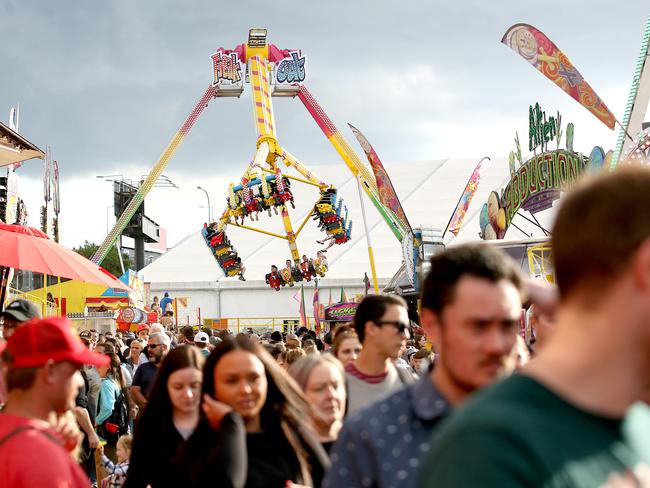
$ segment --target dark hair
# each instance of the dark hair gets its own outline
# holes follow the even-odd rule
[[[112,354],[116,354],[115,344],[114,344],[110,342],[106,341],[103,343],[97,345],[100,346],[104,349],[104,354],[110,355]]]
[[[40,368],[9,368],[6,372],[7,391],[17,390],[15,389],[24,390],[30,390],[34,385],[39,369]]]
[[[578,291],[594,292],[599,296],[608,291],[610,286],[627,267],[637,249],[650,235],[650,219],[647,212],[650,207],[650,171],[645,167],[620,167],[612,173],[607,172],[583,182],[564,198],[556,217],[552,233],[552,251],[556,280],[562,301]]]
[[[124,389],[127,385],[123,373],[122,375],[121,363],[118,356],[114,351],[112,345],[108,344],[102,344],[106,351],[104,354],[110,358],[109,368],[108,372],[118,384],[120,387],[120,389]]]
[[[419,359],[430,358],[431,356],[431,351],[430,351],[426,349],[422,348],[413,354],[412,358],[415,359]]]
[[[308,328],[304,326],[300,326],[296,332],[296,335],[300,336],[300,335],[304,333],[308,333]]]
[[[470,276],[485,279],[494,283],[504,280],[511,282],[521,293],[522,287],[522,278],[514,263],[505,253],[489,244],[467,244],[453,247],[433,256],[431,260],[431,269],[424,281],[421,294],[421,307],[440,315],[444,307],[453,302],[457,283],[465,276]]]
[[[404,299],[397,295],[368,295],[359,303],[354,318],[354,327],[361,343],[363,343],[365,336],[365,326],[368,321],[379,322],[389,307],[393,305],[400,306],[409,309]]]
[[[333,342],[333,336],[332,331],[328,331],[323,337],[323,342],[328,345],[331,346]]]
[[[276,361],[282,354],[286,353],[286,348],[283,343],[280,343],[276,344],[265,344],[264,346],[265,348]]]
[[[135,435],[134,448],[140,449],[139,444],[149,440],[153,432],[157,432],[161,427],[165,429],[172,427],[173,406],[168,393],[167,385],[170,375],[178,370],[190,367],[202,370],[204,360],[203,356],[198,349],[192,345],[182,345],[170,351],[163,360],[152,387],[147,404],[137,425]]]
[[[254,343],[246,336],[236,337],[226,337],[212,352],[206,361],[203,372],[203,382],[202,393],[217,399],[214,377],[214,372],[219,361],[227,354],[236,350],[246,351],[254,355],[263,363],[268,384],[267,395],[260,417],[262,428],[273,436],[283,436],[289,444],[295,454],[301,469],[302,482],[309,485],[311,481],[307,460],[306,446],[315,454],[323,453],[322,447],[310,429],[304,423],[304,419],[313,414],[313,409],[305,398],[300,388],[295,382],[277,363],[265,349],[258,344]],[[326,456],[318,460],[323,464],[327,464]]]

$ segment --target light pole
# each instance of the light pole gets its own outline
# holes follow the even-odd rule
[[[208,224],[212,222],[211,211],[210,200],[208,192],[200,186],[197,186],[197,189],[202,190],[206,195],[208,203]]]

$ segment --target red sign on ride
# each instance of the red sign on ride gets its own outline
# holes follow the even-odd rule
[[[241,81],[241,65],[238,56],[235,52],[227,54],[220,51],[212,55],[214,74],[214,79],[213,84],[217,85],[223,82],[227,82],[231,84],[237,83]]]

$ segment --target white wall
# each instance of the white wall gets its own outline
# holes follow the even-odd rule
[[[189,315],[191,322],[196,315],[196,310],[200,308],[201,318],[220,318],[285,317],[299,317],[299,302],[294,299],[294,295],[300,296],[300,286],[285,287],[276,292],[262,282],[203,282],[185,286],[181,283],[151,283],[151,297],[156,295],[161,299],[165,291],[169,292],[171,297],[188,297],[188,310],[179,310],[179,324],[184,325]],[[361,295],[365,292],[363,286],[355,286],[359,280],[349,280],[350,283],[342,282],[335,286],[319,287],[319,300],[322,305],[328,305],[331,288],[332,302],[337,303],[340,298],[342,284],[348,298],[353,299],[355,295]],[[304,290],[306,312],[309,317],[313,316],[313,281]]]

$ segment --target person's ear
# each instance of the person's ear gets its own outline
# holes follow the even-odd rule
[[[364,328],[364,337],[374,337],[376,333],[378,327],[377,326],[373,321],[369,320],[365,323]]]
[[[635,284],[643,293],[650,294],[650,239],[646,239],[639,247],[633,256],[632,267]]]
[[[431,310],[426,308],[422,308],[420,316],[421,322],[421,326],[424,331],[427,338],[435,347],[440,345],[441,328],[440,316]]]
[[[56,373],[55,368],[55,362],[50,359],[44,365],[41,369],[40,374],[42,378],[44,384],[49,384],[54,377]]]

